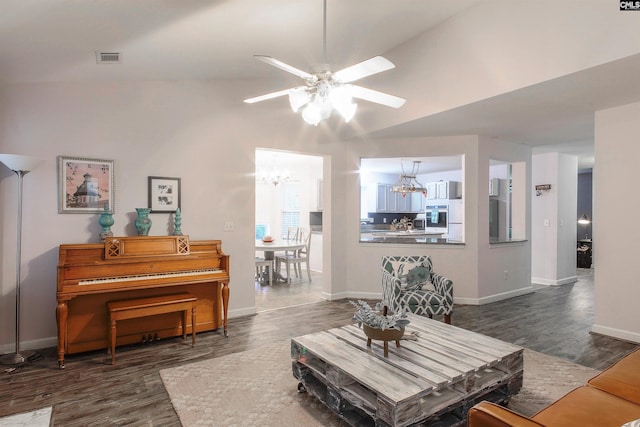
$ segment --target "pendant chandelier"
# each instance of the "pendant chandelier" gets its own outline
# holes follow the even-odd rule
[[[273,172],[262,174],[257,180],[262,183],[270,183],[276,186],[282,183],[293,182],[292,178],[289,175],[287,171],[271,171]]]
[[[402,173],[397,182],[392,187],[391,192],[402,193],[402,197],[406,197],[406,194],[411,193],[420,192],[425,196],[427,195],[427,191],[425,187],[417,181],[416,177],[419,172],[421,161],[413,161],[410,172],[406,172],[403,161],[401,159],[401,167]]]
[[[261,168],[256,174],[256,183],[267,184],[269,183],[277,186],[282,183],[297,182],[292,177],[290,172],[287,168],[279,167],[278,154],[271,154],[271,166],[268,168]]]

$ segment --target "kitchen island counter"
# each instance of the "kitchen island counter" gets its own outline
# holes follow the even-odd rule
[[[408,231],[398,231],[376,232],[372,233],[372,237],[383,237],[412,238],[440,238],[445,233],[441,232],[434,232],[418,230],[412,230]]]
[[[401,237],[389,235],[386,236],[382,235],[376,235],[373,233],[369,234],[361,234],[360,239],[360,243],[372,243],[395,244],[426,244],[449,245],[464,245],[464,242],[456,241],[441,237],[410,236]]]

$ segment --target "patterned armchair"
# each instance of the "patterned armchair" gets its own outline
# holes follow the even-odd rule
[[[434,315],[444,315],[445,323],[451,324],[451,315],[453,311],[453,282],[449,279],[433,272],[432,260],[427,256],[383,256],[382,261],[382,277],[383,299],[389,306],[390,310],[396,312],[403,308],[412,313],[422,315],[428,315],[431,319]]]

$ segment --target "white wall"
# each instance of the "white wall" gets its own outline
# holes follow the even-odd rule
[[[342,128],[333,120],[316,128],[308,126],[281,99],[247,106],[240,100],[259,91],[258,82],[185,82],[122,82],[91,84],[0,85],[0,151],[41,156],[45,163],[25,177],[23,256],[23,338],[30,346],[51,345],[55,332],[55,297],[57,246],[61,243],[97,242],[97,215],[57,213],[56,155],[64,155],[116,160],[116,204],[114,234],[133,234],[134,207],[146,206],[147,176],[180,176],[183,180],[183,231],[195,239],[222,238],[224,250],[231,255],[231,315],[255,313],[253,282],[253,227],[236,227],[233,233],[222,232],[224,222],[254,224],[254,149],[260,147],[323,155],[324,185],[323,290],[328,298],[379,294],[380,275],[368,266],[385,254],[406,252],[406,247],[359,245],[359,190],[357,170],[359,156],[382,157],[465,154],[465,245],[427,248],[439,271],[450,272],[456,284],[456,297],[459,302],[481,303],[530,291],[531,243],[490,245],[488,241],[488,213],[486,192],[490,158],[525,164],[518,176],[527,192],[516,208],[530,212],[531,156],[529,148],[478,137],[429,138],[407,141],[370,141],[345,143],[329,130]],[[575,2],[488,0],[405,45],[384,54],[393,62],[407,64],[393,70],[395,80],[403,83],[391,93],[411,99],[402,109],[361,108],[351,127],[375,128],[433,114],[637,53],[640,29],[635,13],[622,13],[603,0],[585,0],[576,8]],[[637,150],[638,104],[600,112],[596,117],[596,168],[594,172],[594,215],[598,214],[593,247],[599,262],[596,272],[596,331],[625,334],[640,342],[637,318],[638,287],[628,286],[638,272],[632,256],[634,240],[620,238],[620,230],[635,230],[631,217],[609,207],[622,206],[626,212],[638,212],[638,200],[616,188],[633,168]],[[13,302],[15,250],[15,175],[0,167],[0,347],[13,343]],[[170,226],[168,215],[154,214],[151,234],[166,234]],[[378,90],[388,90],[375,75],[366,81]],[[518,226],[525,237],[530,235],[531,225],[528,219]]]
[[[632,179],[637,166],[638,138],[640,131],[640,102],[596,112],[595,121],[595,156],[597,160],[593,173],[594,218],[593,225],[593,245],[594,254],[597,259],[597,266],[594,270],[595,294],[595,311],[593,331],[633,341],[640,342],[640,323],[638,317],[638,306],[640,299],[640,288],[637,284],[637,279],[640,275],[637,246],[638,225],[636,215],[640,210],[640,199],[636,194],[636,180]]]
[[[366,129],[382,129],[387,126],[423,117],[522,88],[638,53],[640,48],[637,42],[640,32],[636,14],[618,11],[617,3],[603,0],[563,1],[553,0],[486,0],[405,44],[384,54],[393,62],[404,65],[393,70],[394,79],[393,94],[411,99],[401,110],[390,111],[374,109],[358,117],[367,124]],[[385,90],[382,79],[372,76],[366,82],[373,82],[379,90]],[[410,64],[401,61],[408,57],[413,58]],[[416,100],[415,93],[427,94]]]
[[[576,225],[578,164],[578,157],[560,153],[558,155],[558,164],[559,168],[558,173],[559,180],[558,189],[559,200],[558,201],[558,214],[559,220],[557,257],[558,261],[557,277],[560,283],[569,283],[577,281],[576,269],[577,265],[577,232]]]
[[[547,285],[561,285],[577,281],[576,268],[576,234],[575,219],[577,208],[577,157],[558,153],[545,153],[533,156],[533,185],[551,184],[551,191],[541,191],[540,196],[533,196],[532,203],[532,282]]]
[[[474,193],[478,195],[477,204],[478,210],[475,216],[479,224],[477,228],[479,281],[478,286],[478,303],[486,303],[532,292],[531,277],[530,217],[531,181],[531,149],[526,146],[509,143],[491,138],[480,137],[476,177],[466,178],[475,182]],[[513,182],[512,207],[514,218],[518,218],[516,225],[516,236],[520,237],[520,242],[490,244],[488,227],[489,221],[489,205],[488,186],[491,160],[496,160],[514,165]],[[467,214],[469,207],[467,201]]]
[[[347,201],[347,220],[349,224],[358,224],[360,212],[358,202],[360,191],[358,175],[349,171],[357,171],[360,158],[375,157],[418,157],[464,155],[463,172],[459,175],[464,182],[465,208],[465,245],[404,245],[359,243],[359,231],[357,227],[350,227],[344,243],[347,248],[349,268],[346,273],[349,289],[353,296],[377,298],[381,292],[381,274],[379,269],[370,267],[380,264],[382,255],[411,254],[426,254],[432,257],[436,271],[449,277],[454,281],[455,291],[454,297],[457,303],[477,304],[530,292],[530,250],[528,242],[496,246],[489,244],[488,219],[488,199],[489,159],[499,157],[509,161],[522,161],[530,163],[530,149],[521,146],[473,136],[458,136],[358,142],[349,142],[348,147],[347,183],[345,196]],[[510,273],[506,281],[503,277],[503,272],[507,268]]]
[[[231,256],[230,316],[255,313],[253,271],[254,247],[254,158],[256,146],[322,155],[324,160],[326,207],[324,254],[327,293],[331,294],[331,266],[339,268],[345,257],[341,249],[331,248],[331,223],[336,224],[337,233],[345,234],[342,220],[331,221],[331,204],[343,209],[342,194],[330,192],[333,168],[330,158],[345,151],[343,145],[322,129],[311,129],[296,115],[268,106],[250,106],[241,102],[241,91],[252,90],[250,82],[137,82],[133,83],[63,84],[0,86],[2,117],[0,124],[0,151],[38,156],[45,161],[25,177],[21,339],[24,349],[55,344],[56,270],[58,244],[99,242],[98,214],[58,214],[56,156],[62,155],[115,160],[115,223],[112,229],[115,235],[134,235],[135,208],[147,206],[147,176],[173,176],[182,178],[182,231],[193,239],[221,239],[223,251]],[[2,298],[0,304],[0,347],[9,352],[14,341],[16,185],[15,175],[2,165],[0,173],[0,273]],[[152,214],[151,235],[166,235],[172,228],[170,214]],[[223,232],[224,221],[234,221],[235,232]]]

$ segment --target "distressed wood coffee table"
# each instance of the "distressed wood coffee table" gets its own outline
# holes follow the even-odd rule
[[[414,425],[445,426],[464,426],[469,407],[482,400],[506,404],[511,396],[521,390],[523,374],[523,348],[514,345],[421,316],[409,315],[410,322],[405,332],[418,332],[417,340],[402,340],[399,348],[389,345],[389,356],[384,358],[382,342],[374,341],[372,347],[368,348],[365,334],[361,329],[351,325],[293,338],[291,344],[293,374],[300,382],[299,388],[310,392],[351,425],[401,426]]]

